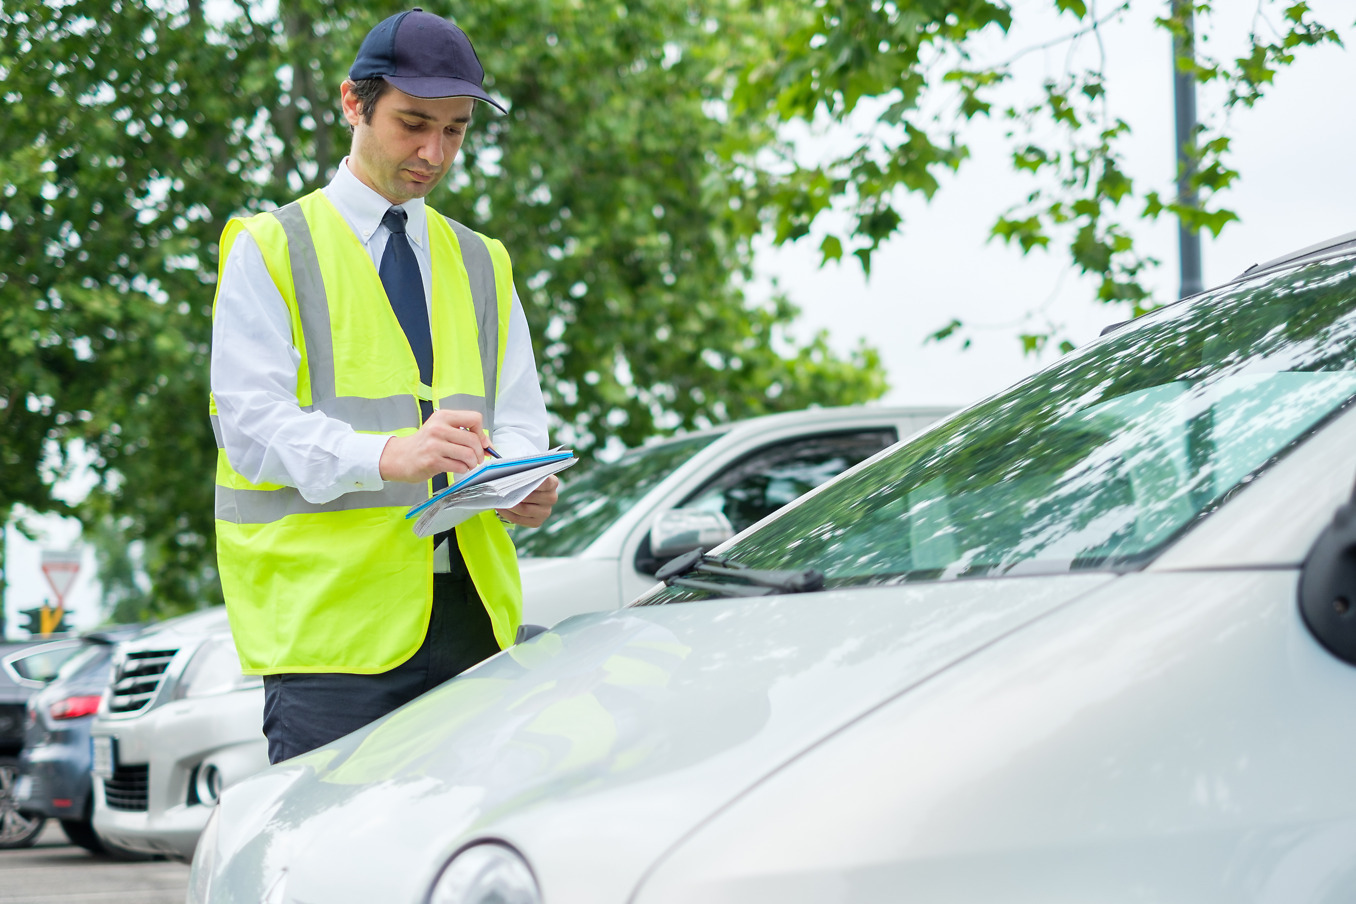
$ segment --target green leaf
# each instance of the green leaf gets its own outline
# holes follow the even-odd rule
[[[821,265],[828,263],[830,261],[836,261],[841,260],[843,252],[842,243],[836,236],[826,236],[821,243],[820,247],[821,255]]]

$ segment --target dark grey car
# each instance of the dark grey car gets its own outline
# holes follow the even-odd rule
[[[35,842],[46,820],[44,816],[33,813],[17,803],[15,792],[19,777],[19,755],[24,742],[25,705],[32,694],[41,687],[76,646],[72,641],[31,641],[27,642],[0,642],[0,848],[25,847]]]
[[[95,853],[123,856],[128,853],[101,840],[92,827],[90,727],[109,682],[115,644],[139,635],[142,626],[118,626],[80,637],[81,648],[64,664],[54,680],[31,697],[27,707],[26,734],[20,760],[21,775],[15,787],[16,805],[27,812],[58,820],[66,836],[75,844]]]

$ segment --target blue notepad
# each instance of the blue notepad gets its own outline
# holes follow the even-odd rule
[[[466,474],[455,483],[440,491],[429,499],[412,507],[405,515],[406,519],[415,517],[426,508],[452,493],[502,477],[523,473],[539,467],[553,465],[574,457],[573,450],[552,450],[548,452],[515,458],[506,458],[486,461],[478,468]],[[543,478],[555,469],[544,468]]]

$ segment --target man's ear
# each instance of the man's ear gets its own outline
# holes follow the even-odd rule
[[[346,79],[341,85],[341,105],[345,118],[351,127],[356,127],[362,120],[362,114],[361,103],[351,80]]]

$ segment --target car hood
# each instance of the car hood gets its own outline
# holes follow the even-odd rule
[[[589,869],[589,901],[624,901],[647,867],[701,821],[797,754],[962,658],[1115,578],[1088,574],[938,583],[647,607],[581,616],[490,660],[366,728],[317,751],[280,765],[226,792],[207,869],[230,872],[214,901],[421,901],[447,858],[470,839],[499,837],[524,852],[552,904],[573,900],[555,879]]]

